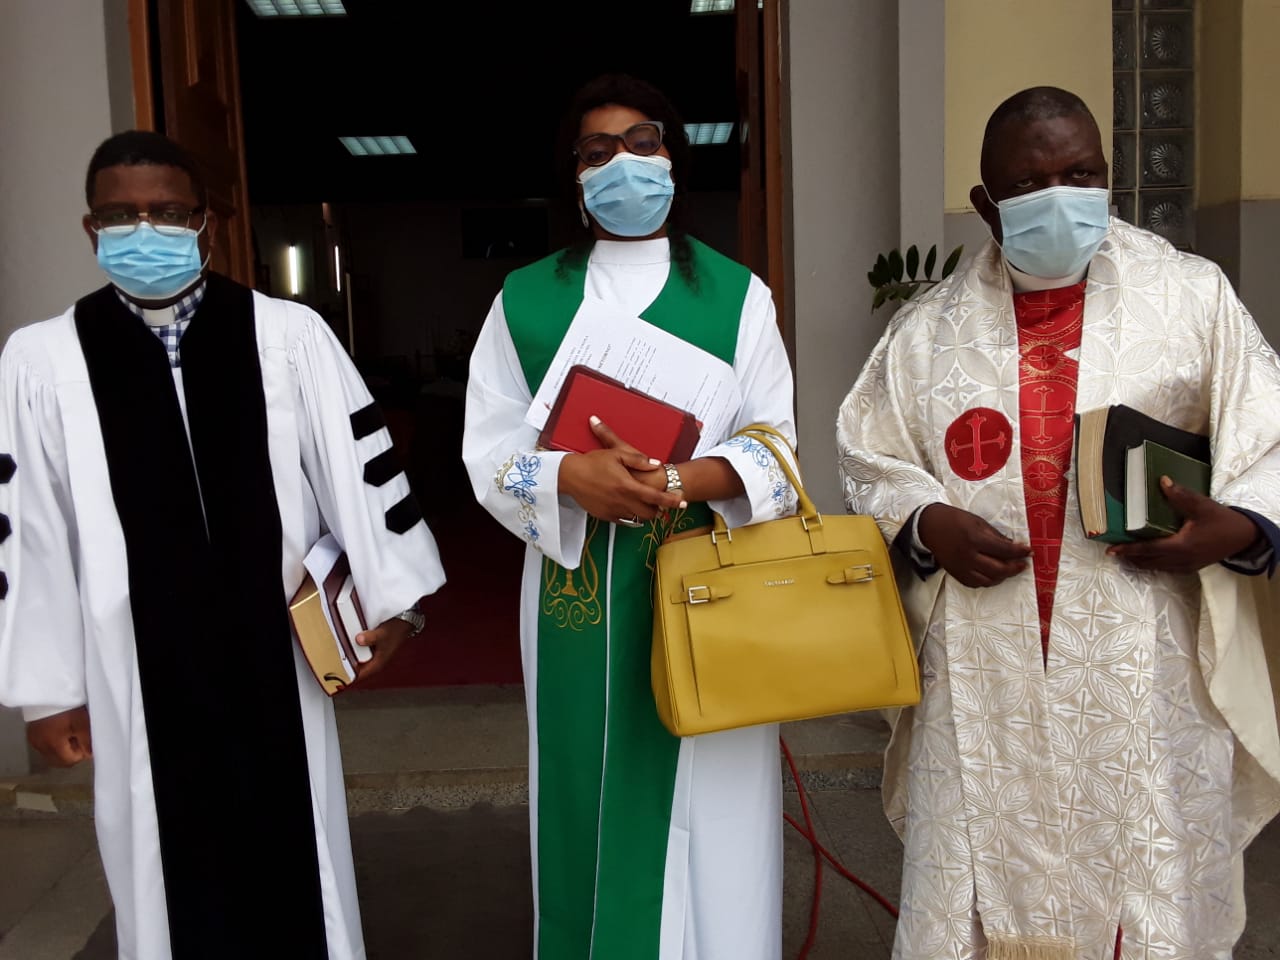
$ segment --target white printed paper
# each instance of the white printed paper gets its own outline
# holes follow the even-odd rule
[[[634,389],[692,413],[702,426],[694,457],[717,445],[729,432],[743,400],[731,365],[640,318],[621,311],[598,300],[586,298],[578,310],[555,355],[527,413],[525,421],[539,430],[543,428],[571,367],[581,363]]]

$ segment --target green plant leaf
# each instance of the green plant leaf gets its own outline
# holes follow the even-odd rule
[[[917,246],[913,244],[908,249],[905,260],[906,274],[913,280],[916,278],[919,266],[919,252]]]
[[[878,288],[880,285],[875,269],[867,273],[867,278],[870,285],[874,288]]]
[[[941,276],[944,278],[950,275],[958,263],[963,251],[963,244],[955,248],[948,257],[943,266]]]
[[[874,311],[883,305],[887,298],[890,288],[881,286],[877,291],[873,300],[872,309]]]
[[[891,271],[892,280],[899,281],[903,279],[905,265],[901,253],[895,248],[890,253],[888,258]]]
[[[933,244],[929,250],[926,256],[924,267],[924,271],[926,279],[932,279],[932,272],[936,264],[937,252],[937,245]]]

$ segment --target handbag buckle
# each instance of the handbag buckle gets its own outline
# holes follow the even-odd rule
[[[872,564],[855,564],[847,569],[846,574],[846,582],[854,583],[871,582],[874,578],[874,572]]]
[[[732,543],[733,539],[731,530],[726,529],[724,532],[724,537],[728,542]],[[712,544],[714,545],[718,543],[716,530],[713,528],[710,535]]]
[[[712,599],[712,595],[710,587],[703,585],[696,585],[687,588],[687,600],[689,604],[694,605],[710,602]]]

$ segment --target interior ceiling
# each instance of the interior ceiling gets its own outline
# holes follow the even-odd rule
[[[255,204],[374,201],[453,201],[493,203],[554,195],[558,189],[554,153],[560,120],[576,87],[601,72],[624,71],[648,79],[668,94],[687,122],[737,121],[734,16],[689,14],[690,0],[561,0],[552,4],[522,0],[430,4],[367,0],[345,0],[348,17],[258,19],[243,0],[236,0],[237,31],[250,199]],[[739,160],[736,131],[729,145],[694,148],[691,190],[738,190]],[[357,135],[408,135],[419,153],[409,157],[352,158],[337,138]],[[425,15],[442,10],[449,19]]]

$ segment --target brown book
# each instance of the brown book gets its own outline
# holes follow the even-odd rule
[[[288,607],[295,637],[318,683],[329,697],[339,693],[355,679],[357,664],[370,659],[371,651],[354,643],[355,634],[365,627],[345,553],[335,552],[332,537],[326,537],[327,549],[317,546],[307,558],[308,571]],[[320,586],[313,571],[318,563],[324,567]]]
[[[592,432],[589,421],[591,416],[598,416],[623,440],[649,457],[668,463],[684,462],[690,458],[699,441],[701,425],[692,413],[627,386],[621,382],[584,365],[574,365],[569,371],[539,438],[539,446],[545,449],[582,453],[601,448],[601,444]]]

